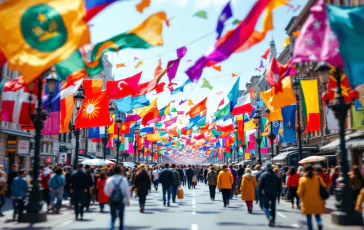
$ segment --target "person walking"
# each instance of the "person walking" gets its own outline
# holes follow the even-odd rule
[[[255,177],[252,174],[252,173],[251,169],[246,169],[246,173],[243,175],[242,180],[240,187],[241,195],[242,200],[245,201],[248,209],[249,214],[250,213],[252,213],[253,207],[253,202],[255,199],[255,188],[256,188],[258,184]]]
[[[105,194],[104,190],[106,183],[107,178],[106,173],[105,171],[101,171],[98,179],[96,185],[97,195],[97,199],[99,203],[100,208],[100,212],[102,213],[104,212],[105,204],[108,203],[109,199],[109,197]]]
[[[183,165],[183,186],[186,186],[187,182],[186,169],[185,165],[184,167]]]
[[[70,166],[66,166],[65,169],[65,175],[66,185],[64,186],[63,199],[66,200],[67,200],[70,195],[70,182],[71,172],[71,168]]]
[[[14,211],[13,216],[13,220],[17,220],[16,219],[16,215],[18,215],[18,219],[17,219],[19,222],[22,218],[24,207],[24,200],[27,194],[28,190],[28,185],[27,181],[25,177],[26,173],[25,169],[20,169],[19,172],[18,176],[14,178],[12,182],[11,191],[11,197],[13,204]]]
[[[352,171],[350,173],[349,183],[350,185],[353,189],[353,200],[356,200],[359,194],[361,189],[362,189],[364,185],[364,181],[359,168],[357,165],[355,165],[352,167]]]
[[[237,176],[238,178],[237,172],[234,168],[233,165],[231,165],[229,166],[230,170],[230,173],[231,171],[234,181],[234,182],[231,189],[230,194],[230,199],[232,200],[234,195],[235,189],[237,182]]]
[[[47,205],[47,209],[49,212],[50,206],[50,195],[49,188],[48,184],[50,179],[52,175],[52,170],[51,168],[52,166],[45,165],[42,172],[40,177],[41,179],[41,183],[43,190],[42,189],[43,200],[45,200]]]
[[[209,172],[207,174],[207,182],[209,187],[210,197],[213,202],[215,199],[216,190],[217,180],[217,174],[214,168],[215,167],[211,167]]]
[[[222,190],[222,194],[224,206],[225,207],[229,206],[229,202],[230,192],[232,188],[234,181],[232,173],[230,172],[227,166],[228,165],[224,165],[222,171],[219,173],[217,181],[217,187]]]
[[[181,186],[183,184],[184,180],[184,172],[182,168],[182,166],[178,166],[180,167],[177,167],[177,171],[178,171],[181,183]]]
[[[86,165],[85,168],[85,172],[87,176],[88,187],[86,197],[86,211],[88,211],[91,203],[92,193],[93,182],[94,180],[94,176],[91,171],[91,167],[90,165]]]
[[[260,177],[263,172],[262,171],[261,166],[262,165],[258,164],[253,168],[256,169],[252,172],[255,177],[258,182],[260,178]],[[258,202],[260,201],[260,195],[258,189],[258,187],[257,187],[255,192],[256,204],[261,203],[259,204],[262,209],[262,202]]]
[[[124,215],[125,205],[129,206],[130,195],[129,184],[126,178],[122,174],[122,170],[121,166],[117,165],[113,167],[113,175],[107,179],[104,189],[105,194],[110,198],[109,201],[111,217],[110,229],[114,229],[115,222],[117,217],[117,211],[119,215],[120,223],[119,229],[122,230],[124,229]]]
[[[322,220],[320,215],[325,213],[326,209],[325,208],[325,204],[324,200],[320,197],[320,184],[325,187],[327,187],[319,175],[315,175],[313,166],[309,164],[305,166],[304,171],[304,175],[300,178],[298,187],[297,192],[298,195],[301,199],[301,211],[306,217],[308,230],[313,230],[312,215],[315,215],[315,219],[316,219],[319,230],[322,230],[323,228]]]
[[[163,205],[166,206],[166,201],[167,203],[167,205],[170,206],[170,201],[172,190],[172,188],[175,183],[174,174],[169,168],[169,164],[167,163],[166,162],[165,167],[161,172],[160,175],[159,180],[162,185],[163,195]],[[166,198],[166,192],[168,197]]]
[[[4,215],[1,210],[2,206],[3,207],[5,203],[5,194],[7,190],[6,175],[4,171],[0,170],[0,217],[3,217]]]
[[[297,194],[297,190],[300,177],[300,173],[299,175],[296,171],[296,169],[293,165],[290,169],[290,172],[288,176],[287,183],[287,188],[290,194],[291,203],[292,205],[292,210],[294,207],[294,198],[296,198],[296,204],[298,209],[300,209],[300,200]]]
[[[63,189],[66,184],[65,176],[63,176],[62,172],[63,172],[62,168],[58,167],[57,167],[55,171],[55,174],[52,175],[49,181],[48,186],[50,190],[50,199],[51,209],[53,213],[59,214],[59,211],[61,207],[61,205],[63,194]],[[57,200],[55,205],[54,203],[55,199]]]
[[[8,192],[8,193],[10,197],[12,193],[11,189],[13,181],[18,175],[18,166],[17,164],[13,164],[12,167],[12,171],[7,176]]]
[[[209,170],[206,166],[206,168],[204,168],[204,182],[206,186],[207,184],[207,175]]]
[[[333,170],[332,174],[330,176],[330,194],[333,195],[335,194],[335,192],[337,185],[337,181],[339,177],[340,169],[339,165],[338,167],[337,165]]]
[[[239,164],[237,172],[238,178],[238,186],[240,190],[241,181],[242,183],[242,178],[245,173],[245,167],[244,169],[242,164]]]
[[[191,166],[190,164],[186,170],[186,174],[188,187],[190,190],[192,186],[192,179],[194,175],[193,168],[192,170]]]
[[[153,182],[155,190],[156,191],[158,191],[159,177],[160,172],[158,171],[157,167],[154,167],[153,172],[153,176],[154,180]]]
[[[139,198],[140,213],[144,213],[146,198],[150,189],[151,185],[151,179],[148,174],[145,164],[141,164],[139,167],[139,169],[137,175],[136,175],[134,184],[137,191],[137,194]]]
[[[278,205],[280,203],[280,199],[282,195],[282,182],[280,169],[277,167],[275,168],[274,168],[273,172],[276,173],[277,177],[277,201]]]
[[[71,176],[70,181],[70,186],[71,198],[73,202],[75,214],[75,219],[78,220],[80,214],[81,219],[83,219],[84,209],[84,208],[86,204],[86,198],[88,190],[90,186],[88,181],[89,179],[86,173],[82,171],[83,166],[82,164],[78,164],[77,169]]]
[[[273,171],[273,167],[271,163],[272,162],[266,162],[265,165],[265,171],[261,174],[258,187],[259,195],[262,196],[261,202],[262,200],[263,204],[263,209],[269,221],[269,226],[273,226],[275,222],[276,206],[277,179],[278,180],[277,176]]]
[[[180,176],[178,171],[177,170],[177,166],[174,164],[172,164],[172,170],[174,174],[174,183],[172,187],[172,202],[175,203],[176,203],[177,192],[179,187],[181,184]]]

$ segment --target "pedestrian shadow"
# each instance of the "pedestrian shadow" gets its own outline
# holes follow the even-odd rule
[[[197,214],[218,214],[221,212],[219,211],[196,211]]]
[[[297,228],[292,226],[286,225],[275,224],[274,226],[275,228],[286,229],[295,229]]]
[[[29,230],[38,229],[36,230],[40,229],[38,230],[47,229],[53,229],[50,227],[33,227],[33,224],[29,224],[29,226],[25,227],[14,227],[16,228],[12,227],[11,228],[9,227],[0,228],[6,230],[8,229],[10,229],[14,230],[12,229],[25,230]]]
[[[250,227],[255,226],[267,226],[267,224],[250,224],[246,223],[234,222],[218,222],[217,225],[222,226],[252,226]]]

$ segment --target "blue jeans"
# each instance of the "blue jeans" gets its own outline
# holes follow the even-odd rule
[[[99,203],[100,209],[103,210],[105,206],[106,203]]]
[[[178,187],[178,185],[176,186],[172,186],[172,199],[174,203],[176,200],[177,193],[179,185]]]
[[[233,199],[235,188],[236,184],[234,183],[232,186],[232,188],[230,192],[230,199]]]
[[[183,186],[185,186],[187,182],[187,177],[185,175],[183,178]]]
[[[54,208],[58,211],[57,212],[60,210],[61,206],[62,199],[63,193],[63,189],[61,188],[57,188],[59,189],[54,189],[50,190],[50,197],[51,209],[55,209]],[[54,203],[55,199],[56,201],[57,200],[55,205]]]
[[[172,186],[170,186],[166,187],[162,185],[163,195],[163,201],[165,204],[166,200],[166,194],[167,192],[168,199],[168,203],[170,203],[170,199],[172,191]]]
[[[263,209],[268,219],[271,217],[273,218],[273,222],[275,222],[276,206],[276,198],[274,195],[273,197],[269,196],[261,196],[261,201],[263,204]]]
[[[157,179],[153,181],[154,187],[157,192],[158,188],[159,180]]]
[[[68,199],[69,195],[69,190],[65,189],[63,193],[63,199],[66,200]]]
[[[119,215],[120,221],[120,223],[119,230],[123,230],[124,228],[123,222],[124,214],[125,205],[126,204],[122,203],[119,205],[110,205],[111,213],[111,217],[110,230],[113,230],[114,228],[115,221],[117,217],[117,210]]]
[[[312,215],[306,215],[307,223],[308,230],[313,230]],[[317,223],[319,225],[317,226],[322,226],[322,221],[320,215],[318,214],[319,215],[314,215]]]

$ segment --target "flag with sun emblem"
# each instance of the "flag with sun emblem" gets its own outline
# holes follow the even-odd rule
[[[98,93],[84,99],[81,109],[77,112],[75,121],[75,125],[76,129],[81,128],[87,128],[94,127],[107,126],[111,125],[110,115],[108,109],[110,99],[106,90],[102,92]]]
[[[84,0],[34,0],[30,1],[6,1],[0,4],[0,34],[5,36],[0,36],[0,49],[8,60],[10,69],[18,70],[23,75],[25,83],[29,83],[53,65],[68,58],[73,52],[83,45],[90,43],[90,36],[88,27],[86,23],[83,19],[86,14]]]

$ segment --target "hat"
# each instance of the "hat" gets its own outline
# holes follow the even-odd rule
[[[266,162],[265,164],[265,168],[266,170],[270,170],[274,167],[272,167],[272,163],[270,162]]]

